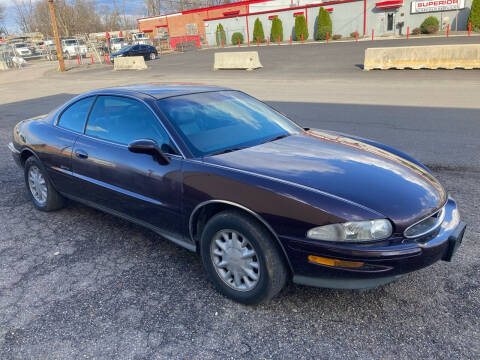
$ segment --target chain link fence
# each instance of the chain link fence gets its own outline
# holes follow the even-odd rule
[[[10,48],[8,44],[4,43],[3,43],[1,44],[0,45],[0,70],[6,70],[13,67],[14,65],[12,59],[13,55]]]

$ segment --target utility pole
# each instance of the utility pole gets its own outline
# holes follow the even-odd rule
[[[57,55],[58,58],[60,71],[63,72],[65,71],[65,66],[64,62],[62,49],[60,40],[59,38],[57,26],[55,13],[53,0],[48,0],[48,2],[50,13],[52,23],[53,33],[55,40],[56,45]]]

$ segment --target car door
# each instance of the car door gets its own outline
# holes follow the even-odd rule
[[[129,57],[130,56],[138,56],[142,55],[140,53],[140,46],[138,45],[134,45],[136,46],[133,46],[131,50],[130,51]]]
[[[146,60],[147,59],[148,51],[147,46],[145,45],[139,45],[139,56],[143,56]]]
[[[66,193],[70,191],[73,182],[72,175],[72,152],[75,140],[83,133],[87,116],[96,97],[90,96],[79,100],[71,104],[61,111],[54,123],[55,130],[49,138],[48,147],[45,147],[44,155],[42,160],[46,166],[50,176],[58,191]]]
[[[180,234],[181,215],[180,206],[183,158],[174,150],[174,146],[159,119],[145,103],[128,97],[102,95],[97,98],[89,116],[84,134],[78,138],[74,145],[72,161],[73,174],[79,179],[76,190],[78,197],[132,219],[146,223],[168,234],[176,235]],[[161,164],[151,155],[130,152],[127,145],[133,141],[146,138],[155,140],[163,150],[169,160],[169,164]]]

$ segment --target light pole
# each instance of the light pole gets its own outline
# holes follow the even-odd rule
[[[50,13],[52,24],[53,33],[55,40],[56,45],[57,55],[58,58],[60,71],[63,72],[65,71],[65,66],[64,62],[62,49],[60,40],[59,38],[57,26],[55,13],[53,0],[48,0],[48,2]]]

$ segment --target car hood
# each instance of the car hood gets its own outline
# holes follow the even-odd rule
[[[403,229],[414,222],[429,215],[442,206],[447,201],[447,195],[441,184],[425,169],[401,157],[360,141],[347,137],[320,131],[310,131],[304,133],[233,152],[204,158],[205,162],[251,172],[304,186],[339,197],[369,208],[391,219],[396,225],[397,230]]]
[[[112,53],[111,54],[110,56],[113,57],[121,55],[126,53],[127,51],[128,50],[121,49],[120,50]]]

